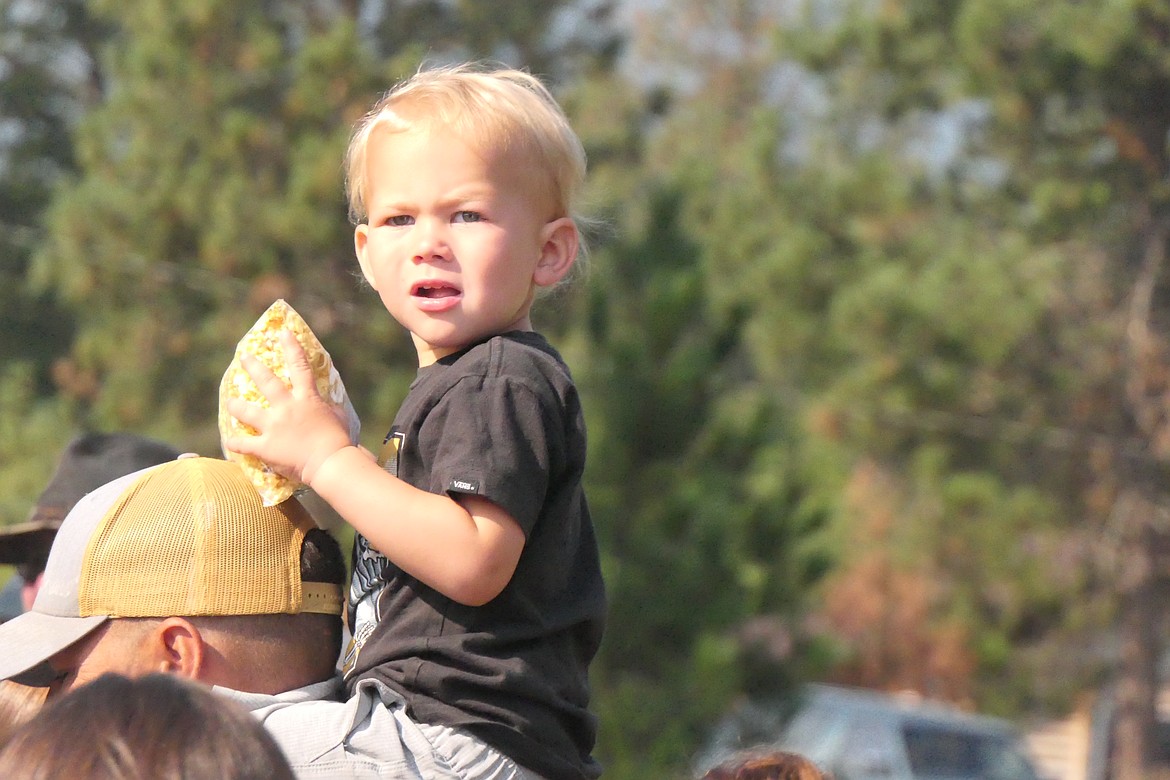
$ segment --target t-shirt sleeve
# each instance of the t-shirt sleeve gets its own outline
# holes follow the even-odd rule
[[[559,407],[553,394],[512,378],[465,377],[454,385],[430,411],[419,435],[431,444],[430,491],[457,496],[461,494],[478,495],[495,503],[510,514],[527,536],[535,525],[547,492],[550,476],[563,448],[563,428],[556,413]]]

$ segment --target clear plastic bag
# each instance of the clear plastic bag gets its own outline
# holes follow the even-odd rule
[[[303,318],[284,299],[277,299],[260,317],[238,343],[233,358],[220,382],[218,421],[222,449],[225,457],[239,463],[257,489],[265,506],[272,506],[280,503],[304,488],[302,484],[279,474],[259,458],[230,451],[222,445],[229,436],[256,435],[255,429],[237,420],[226,411],[227,400],[236,398],[265,406],[269,404],[240,363],[241,355],[249,354],[257,358],[288,386],[291,386],[280,337],[281,330],[290,330],[295,334],[309,362],[319,394],[330,405],[341,411],[346,422],[351,442],[357,444],[360,431],[360,422],[329,355]]]

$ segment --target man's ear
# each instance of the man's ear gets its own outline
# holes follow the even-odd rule
[[[554,285],[563,279],[576,261],[579,248],[579,232],[572,218],[564,217],[552,221],[543,226],[541,233],[542,244],[540,258],[535,269],[533,279],[536,286],[547,287]]]
[[[189,621],[180,617],[169,617],[159,622],[150,632],[148,650],[151,655],[151,665],[154,670],[173,674],[191,679],[201,679],[205,667],[206,644],[197,627]]]
[[[373,289],[377,289],[372,267],[369,262],[367,252],[369,233],[369,224],[363,223],[355,226],[354,235],[354,245],[355,253],[364,277]]]

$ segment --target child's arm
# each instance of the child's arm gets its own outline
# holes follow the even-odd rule
[[[460,501],[413,487],[380,468],[368,451],[351,444],[343,423],[317,392],[309,365],[294,335],[281,333],[293,388],[289,389],[260,362],[245,356],[241,362],[269,403],[268,408],[238,400],[229,401],[228,412],[259,432],[256,436],[234,436],[223,443],[228,450],[258,456],[282,474],[309,485],[381,553],[407,573],[459,603],[476,606],[489,602],[504,589],[515,569],[526,539],[518,523],[498,505],[477,496],[463,496]]]

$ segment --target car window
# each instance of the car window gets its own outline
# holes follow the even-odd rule
[[[782,744],[787,749],[805,753],[825,753],[824,746],[834,744],[841,739],[847,723],[847,719],[844,714],[827,708],[814,706],[801,711],[791,721],[783,736]]]
[[[1036,780],[1027,760],[1012,740],[1000,735],[971,733],[932,724],[905,723],[902,730],[911,771],[916,779],[945,780]]]
[[[904,758],[901,754],[897,718],[887,713],[866,712],[860,714],[852,720],[847,739],[843,742],[834,767],[834,776],[847,780],[893,780],[906,777],[907,770]]]

